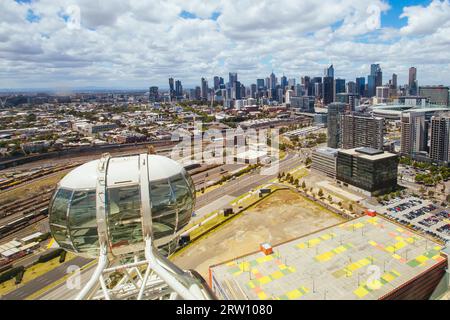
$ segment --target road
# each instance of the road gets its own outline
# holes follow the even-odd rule
[[[293,154],[289,154],[284,160],[280,161],[278,172],[269,175],[262,175],[257,172],[244,175],[235,179],[236,180],[229,181],[219,188],[212,190],[201,196],[197,197],[196,206],[195,210],[197,210],[218,199],[225,195],[230,195],[235,197],[239,196],[264,183],[267,181],[277,177],[278,173],[281,172],[290,170],[298,166],[303,158]]]
[[[46,287],[50,284],[60,279],[66,275],[69,266],[73,266],[75,265],[80,267],[85,265],[92,260],[80,257],[76,257],[41,276],[27,283],[23,286],[11,292],[0,298],[2,300],[23,300],[27,297],[40,290]]]

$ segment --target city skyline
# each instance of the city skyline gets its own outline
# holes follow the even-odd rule
[[[385,80],[396,72],[400,86],[408,82],[408,71],[411,66],[417,67],[419,84],[448,85],[450,58],[447,54],[449,35],[450,1],[373,1],[323,1],[319,3],[311,1],[277,3],[246,1],[229,3],[225,1],[173,1],[145,3],[132,0],[93,4],[88,1],[13,0],[4,3],[0,16],[5,27],[0,31],[0,50],[1,62],[0,89],[43,88],[67,89],[92,87],[107,88],[147,88],[151,86],[168,87],[167,78],[181,79],[184,88],[199,86],[202,76],[211,83],[215,75],[225,76],[230,72],[239,72],[239,80],[248,87],[259,77],[266,77],[273,70],[279,77],[284,73],[288,79],[322,75],[323,69],[332,64],[336,67],[335,78],[353,79],[368,75],[371,63],[381,63]],[[161,16],[154,12],[165,12]]]

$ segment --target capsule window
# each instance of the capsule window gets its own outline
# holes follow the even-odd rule
[[[108,189],[108,222],[111,241],[113,247],[119,247],[125,245],[134,244],[143,241],[142,230],[141,214],[140,210],[141,206],[140,190],[139,186],[131,186],[129,187],[112,188]]]

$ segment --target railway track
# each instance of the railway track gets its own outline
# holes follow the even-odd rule
[[[33,197],[29,199],[17,200],[4,205],[0,206],[0,239],[10,235],[25,227],[27,227],[35,223],[47,218],[49,203],[54,189],[48,189],[42,194],[36,197]],[[210,171],[217,170],[217,166],[212,166],[204,170],[198,170],[198,168],[193,168],[187,171],[193,173],[192,177],[195,178],[199,177]],[[198,185],[201,181],[194,182]]]
[[[28,176],[23,177],[16,179],[8,179],[4,181],[0,182],[0,191],[5,192],[13,190],[26,184],[32,183],[39,179],[46,178],[52,175],[57,174],[63,171],[68,170],[80,165],[77,161],[76,163],[72,163],[68,165],[59,166],[54,168],[41,170]]]

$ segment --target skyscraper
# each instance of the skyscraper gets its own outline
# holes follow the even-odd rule
[[[409,70],[409,80],[408,84],[409,90],[409,94],[413,96],[416,96],[418,92],[417,91],[417,70],[415,67],[411,67]]]
[[[229,82],[230,86],[232,86],[234,82],[238,81],[238,74],[236,73],[229,73]]]
[[[206,79],[205,78],[201,78],[201,99],[205,101],[208,100],[208,84]]]
[[[356,93],[360,95],[361,97],[365,96],[365,77],[359,77],[357,78],[356,79]]]
[[[412,111],[410,112],[403,112],[401,116],[401,153],[407,155],[414,156],[418,153],[423,151],[427,151],[427,147],[428,133],[427,124],[425,120],[425,112],[416,112]]]
[[[220,77],[218,76],[214,76],[213,81],[214,86],[214,90],[218,90],[220,87]]]
[[[341,79],[337,78],[339,79],[335,79],[335,85],[334,94],[336,95],[340,93],[345,93],[346,91],[346,84],[345,79]],[[334,101],[336,101],[336,99],[334,96]]]
[[[153,86],[149,88],[149,102],[155,102],[159,101],[159,91],[158,87],[154,86]]]
[[[280,80],[280,84],[282,89],[285,90],[288,84],[288,82],[287,77],[283,75]]]
[[[177,99],[181,99],[183,96],[183,88],[180,80],[177,80],[175,83],[175,95]]]
[[[376,95],[376,87],[381,86],[382,86],[382,72],[379,64],[372,64],[371,67],[371,71],[369,76],[368,77],[368,97],[370,98]]]
[[[325,74],[323,74],[327,77],[331,77],[334,78],[334,68],[332,64],[331,66],[325,69]]]
[[[175,97],[174,80],[173,78],[169,78],[169,92],[170,100],[172,101]]]
[[[276,88],[277,83],[277,79],[274,73],[272,72],[269,77],[270,80],[269,87],[272,91],[273,90]]]
[[[340,116],[345,113],[346,104],[342,103],[335,102],[328,105],[327,136],[327,146],[331,148],[339,148],[341,144],[341,121]]]
[[[392,78],[391,85],[392,89],[397,89],[398,84],[397,83],[397,74],[394,73],[392,76]]]
[[[260,91],[264,90],[265,86],[265,80],[263,79],[257,79],[256,83],[257,87],[257,90]]]
[[[439,163],[446,163],[450,162],[450,114],[446,113],[441,115],[433,116],[431,120],[431,139],[430,158]]]
[[[332,77],[327,76],[323,78],[323,84],[322,88],[323,93],[322,94],[323,100],[323,104],[326,105],[327,105],[333,102],[334,98],[334,78]]]

